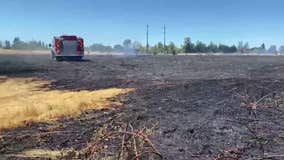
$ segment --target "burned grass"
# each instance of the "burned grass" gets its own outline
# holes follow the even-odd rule
[[[160,135],[157,136],[158,141],[156,144],[165,152],[161,152],[171,159],[176,155],[180,155],[182,160],[190,157],[193,159],[206,159],[206,156],[219,158],[216,154],[231,149],[241,150],[237,155],[233,155],[229,158],[225,155],[218,159],[234,159],[265,158],[265,155],[280,155],[284,150],[284,143],[282,135],[284,117],[282,116],[284,112],[282,90],[283,82],[266,81],[258,80],[232,79],[227,80],[215,80],[191,82],[185,83],[188,85],[180,85],[168,88],[163,90],[164,98],[163,103],[158,106],[163,106],[160,111],[156,110],[156,115],[163,115],[156,117],[150,115],[155,112],[144,113],[149,117],[158,118],[160,122]],[[257,103],[256,109],[250,105]],[[274,157],[274,159],[281,159],[281,157]],[[155,102],[155,96],[152,101]],[[244,101],[244,96],[247,97]]]
[[[53,121],[36,122],[2,132],[0,143],[0,155],[16,159],[20,157],[28,158],[61,158],[70,159],[75,158],[86,159],[95,156],[112,159],[134,159],[142,153],[154,151],[152,147],[136,134],[147,136],[157,152],[162,155],[164,159],[214,159],[218,160],[229,159],[239,160],[248,159],[282,159],[284,150],[283,127],[284,74],[283,70],[284,62],[284,57],[230,56],[180,56],[172,57],[168,56],[154,57],[93,57],[92,62],[80,63],[67,62],[57,63],[50,63],[42,60],[32,63],[43,65],[48,69],[47,73],[36,72],[31,75],[44,79],[48,82],[52,81],[52,85],[46,93],[53,90],[61,94],[55,94],[63,99],[64,92],[79,93],[84,89],[87,93],[104,90],[108,88],[138,88],[129,94],[108,99],[111,106],[115,106],[118,101],[123,107],[92,108],[85,110],[76,116],[64,116]],[[145,155],[137,158],[142,159],[153,158],[157,153]],[[72,103],[77,104],[78,99],[72,98]],[[39,93],[45,87],[39,87]],[[42,101],[45,97],[39,97]],[[146,144],[142,148],[140,144]],[[6,81],[2,78],[1,83]]]
[[[45,70],[45,69],[34,65],[29,63],[23,62],[5,61],[0,61],[0,75],[10,75],[21,74],[37,72],[41,72]]]

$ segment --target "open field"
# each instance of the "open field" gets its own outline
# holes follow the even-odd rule
[[[139,159],[160,158],[148,152],[159,152],[165,160],[182,159],[205,160],[209,159],[224,160],[270,159],[279,160],[284,159],[284,57],[279,56],[155,56],[124,57],[120,56],[87,56],[85,61],[79,62],[52,62],[48,54],[0,54],[0,159],[85,159],[89,158],[98,159],[104,158],[109,159],[134,159],[137,155]],[[148,153],[140,156],[142,151]]]

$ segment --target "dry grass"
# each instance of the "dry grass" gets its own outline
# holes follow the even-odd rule
[[[30,149],[26,150],[16,154],[12,154],[2,155],[0,158],[0,160],[6,160],[10,158],[8,157],[15,157],[11,159],[42,159],[55,160],[60,159],[58,158],[62,156],[63,152],[58,150],[40,149]],[[64,152],[70,152],[73,150],[69,149],[71,150],[67,150]]]
[[[0,49],[0,54],[38,54],[36,55],[40,54],[38,55],[43,54],[50,54],[50,51],[48,50],[20,50],[4,49]]]
[[[76,92],[57,90],[49,90],[44,86],[48,86],[49,82],[37,80],[29,78],[0,78],[0,130],[3,129],[13,128],[24,125],[30,122],[41,122],[53,120],[60,117],[65,116],[75,116],[79,114],[83,111],[90,109],[100,109],[108,107],[112,105],[121,105],[121,103],[112,101],[109,99],[117,96],[121,94],[125,94],[133,90],[131,89],[119,89],[115,88],[93,91],[80,91]]]
[[[59,151],[50,150],[36,149],[33,149],[25,151],[21,154],[23,154],[23,157],[35,158],[39,157],[49,159],[55,159],[61,155],[61,152]]]

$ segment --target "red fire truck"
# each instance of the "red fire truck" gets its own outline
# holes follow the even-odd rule
[[[52,55],[52,59],[56,59],[57,61],[68,60],[80,60],[83,58],[84,54],[84,39],[76,36],[74,36],[63,35],[59,37],[54,37],[53,41],[53,45],[51,45],[52,49],[51,50]]]

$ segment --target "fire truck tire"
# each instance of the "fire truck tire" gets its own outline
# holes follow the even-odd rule
[[[63,58],[61,57],[56,57],[56,61],[61,62],[59,61],[63,61]]]
[[[55,54],[52,50],[51,57],[52,58],[50,59],[55,60]]]

